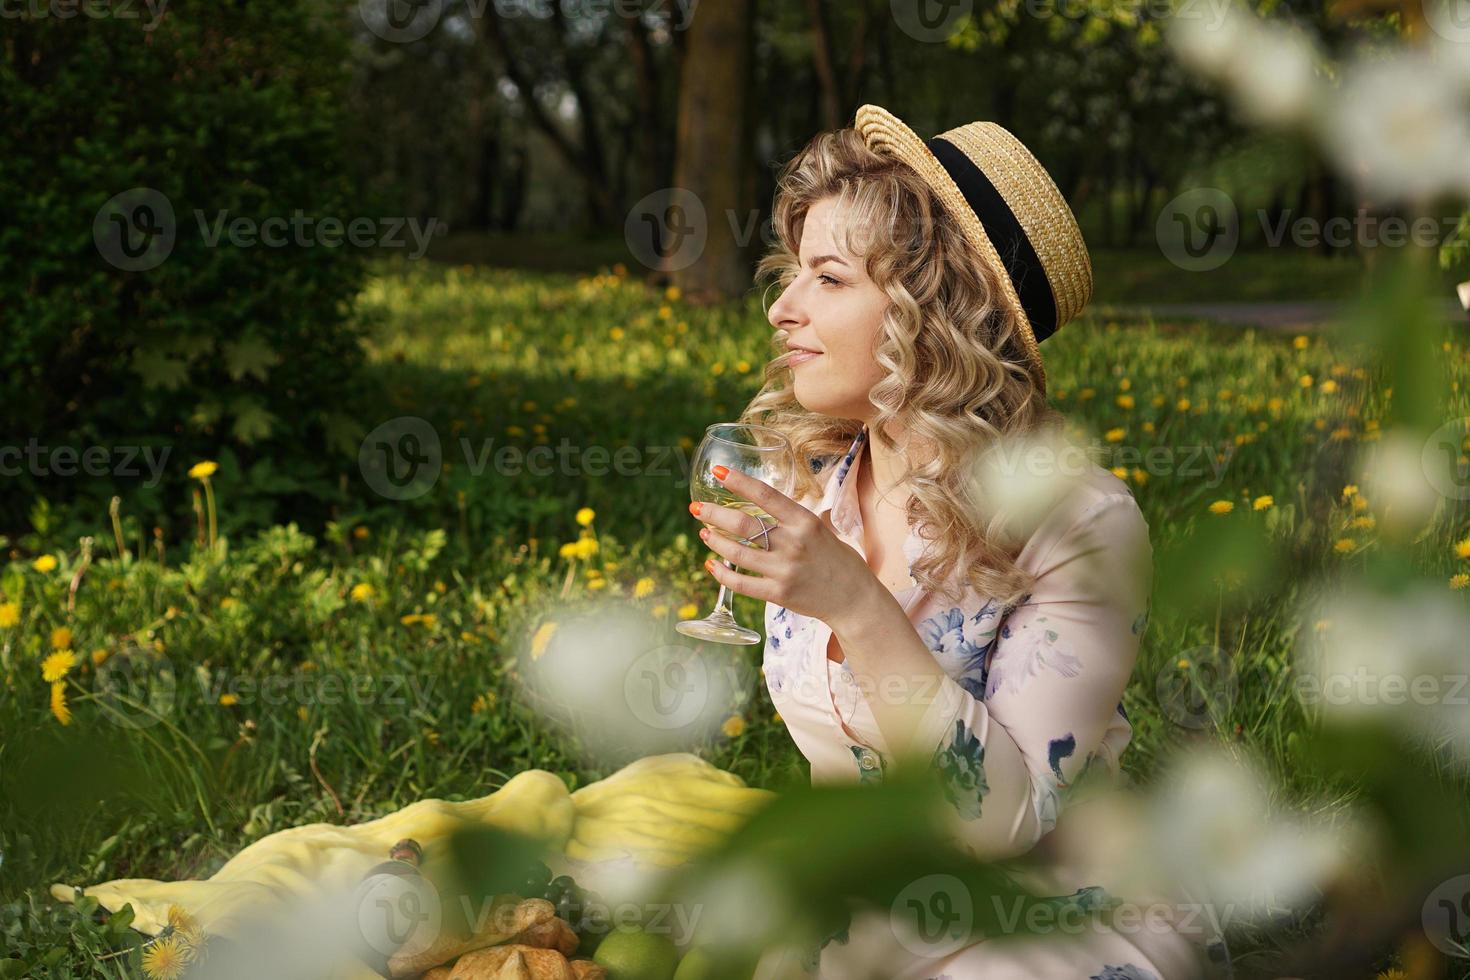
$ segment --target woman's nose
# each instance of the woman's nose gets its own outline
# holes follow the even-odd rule
[[[797,283],[793,282],[785,288],[777,299],[768,309],[768,320],[774,328],[788,330],[805,322],[805,315],[802,311],[799,299],[799,292],[795,287]]]

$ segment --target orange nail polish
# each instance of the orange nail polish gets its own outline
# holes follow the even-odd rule
[[[711,559],[707,559],[704,564],[705,569],[709,572],[713,573],[713,562]]]
[[[708,528],[702,528],[699,533],[702,540],[709,540],[710,532]]]
[[[702,502],[698,501],[690,502],[689,509],[692,515],[699,516],[702,506]]]
[[[724,481],[729,473],[728,467],[721,465],[716,465],[712,467],[712,472],[717,480]]]

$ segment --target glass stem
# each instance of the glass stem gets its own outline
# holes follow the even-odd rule
[[[733,613],[730,605],[730,591],[727,586],[721,584],[716,606],[709,618],[717,618],[734,623]],[[728,559],[721,557],[720,561],[729,569],[733,571],[735,567],[734,563]]]

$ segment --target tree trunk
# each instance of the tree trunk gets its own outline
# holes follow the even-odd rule
[[[683,268],[670,269],[672,280],[694,302],[707,302],[740,296],[750,284],[744,242],[738,241],[732,227],[745,228],[741,189],[750,157],[746,108],[751,66],[752,0],[724,0],[717,4],[704,4],[688,29],[688,50],[680,91],[674,186],[689,191],[703,204],[705,241],[700,258]]]

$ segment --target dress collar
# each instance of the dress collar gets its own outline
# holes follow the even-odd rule
[[[861,467],[864,444],[868,437],[868,428],[865,423],[844,454],[839,460],[835,471],[828,480],[817,512],[819,516],[831,510],[833,527],[840,533],[851,534],[860,524],[860,509],[858,504],[856,471]]]

